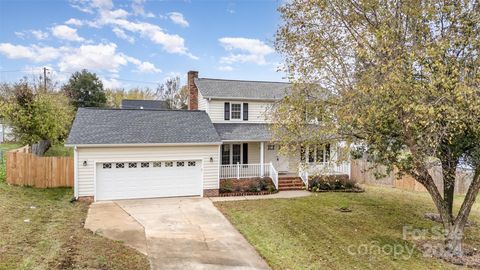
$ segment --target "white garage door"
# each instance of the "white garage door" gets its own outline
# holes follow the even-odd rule
[[[96,174],[96,200],[103,200],[166,197],[200,195],[202,190],[201,161],[195,160],[183,160],[181,161],[156,161],[134,162],[115,162],[97,163]]]

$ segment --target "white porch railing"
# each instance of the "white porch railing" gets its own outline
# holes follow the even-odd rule
[[[306,172],[310,175],[316,174],[321,175],[332,175],[345,174],[349,176],[350,179],[351,175],[351,163],[349,162],[336,163],[334,162],[328,163],[330,162],[322,162],[324,163],[308,164],[307,164],[306,168],[302,170],[305,171]],[[301,173],[303,171],[301,170],[300,170]]]
[[[299,172],[299,176],[302,180],[305,185],[305,186],[308,190],[308,185],[309,175],[308,171],[304,170],[303,171],[300,167]]]
[[[274,167],[272,163],[248,164],[241,164],[237,163],[239,164],[223,165],[220,166],[220,179],[233,179],[231,178],[238,179],[244,178],[263,177],[270,177],[278,190],[278,172]]]

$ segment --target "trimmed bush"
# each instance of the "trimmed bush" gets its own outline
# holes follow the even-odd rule
[[[340,191],[344,190],[355,191],[363,191],[357,184],[355,180],[349,179],[348,175],[321,175],[319,176],[314,176],[309,179],[309,190],[314,192],[329,191]]]
[[[230,193],[235,192],[233,193],[254,192],[261,192],[266,191],[273,192],[276,190],[272,180],[268,177],[264,178],[259,178],[237,179],[220,179],[220,193]]]

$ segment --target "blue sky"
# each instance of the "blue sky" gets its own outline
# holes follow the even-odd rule
[[[145,0],[113,1],[109,0],[27,1],[0,0],[0,81],[6,82],[16,81],[25,75],[30,76],[39,74],[43,66],[47,66],[51,71],[49,76],[60,82],[64,82],[72,72],[84,68],[97,73],[102,79],[107,87],[125,87],[146,86],[155,87],[155,83],[162,82],[168,77],[178,75],[184,80],[187,70],[198,70],[201,77],[236,79],[283,81],[284,74],[276,71],[282,59],[274,50],[273,45],[274,35],[280,20],[277,9],[281,1],[169,1]]]

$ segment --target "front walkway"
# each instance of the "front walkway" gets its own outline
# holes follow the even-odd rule
[[[245,239],[216,208],[208,198],[165,198],[161,199],[128,200],[109,202],[98,202],[91,205],[85,224],[86,228],[112,239],[123,241],[148,256],[153,269],[269,269],[268,265]]]
[[[279,191],[278,193],[266,195],[260,195],[242,196],[220,197],[210,197],[210,200],[214,202],[223,201],[232,201],[249,200],[270,199],[292,198],[305,197],[309,196],[313,193],[303,190],[292,190],[290,191]]]

